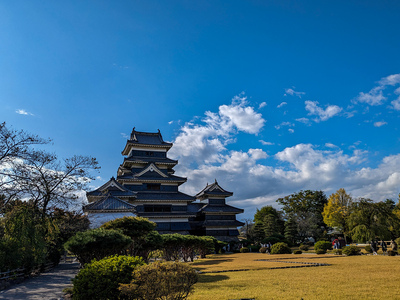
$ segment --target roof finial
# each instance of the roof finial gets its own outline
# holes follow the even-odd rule
[[[216,178],[215,180],[215,184],[218,184]]]

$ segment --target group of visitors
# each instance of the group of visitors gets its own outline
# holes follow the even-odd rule
[[[266,253],[270,254],[269,253],[271,252],[272,244],[273,243],[269,242],[264,244],[262,243],[261,242],[260,246],[266,248]]]
[[[379,246],[381,247],[383,254],[387,254],[387,243],[383,240],[382,239],[380,243],[378,240],[372,240],[370,244],[370,245],[373,255],[377,255],[377,253]],[[397,251],[397,247],[398,247],[397,243],[393,240],[391,240],[391,245],[392,251]]]
[[[341,249],[346,246],[346,242],[345,241],[342,237],[337,237],[339,238],[334,239],[332,242],[333,249]]]

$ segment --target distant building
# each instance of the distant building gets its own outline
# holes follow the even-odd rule
[[[227,205],[225,199],[234,194],[223,189],[217,182],[208,185],[194,197],[183,193],[179,191],[179,186],[186,182],[186,178],[175,176],[173,168],[178,162],[167,157],[167,152],[174,144],[164,142],[160,130],[156,133],[139,132],[134,129],[122,153],[125,157],[123,163],[119,166],[116,180],[113,176],[109,181],[97,189],[87,193],[88,204],[84,206],[84,212],[88,214],[94,228],[110,220],[125,216],[138,216],[145,217],[157,224],[156,229],[161,233],[175,233],[213,236],[220,240],[227,241],[237,240],[238,232],[237,227],[245,224],[236,220],[236,214],[243,213],[243,210]]]

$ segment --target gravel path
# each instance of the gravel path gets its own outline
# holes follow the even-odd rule
[[[0,291],[0,299],[15,300],[35,299],[48,300],[57,300],[62,299],[63,294],[62,290],[71,284],[71,279],[75,277],[79,269],[79,263],[60,263],[57,267],[45,273],[43,273],[37,277],[31,278],[26,280],[20,284],[15,285],[6,290]]]

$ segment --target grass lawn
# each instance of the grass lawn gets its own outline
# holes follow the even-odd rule
[[[400,285],[399,281],[400,269],[400,256],[376,256],[368,255],[347,257],[343,256],[307,254],[297,255],[272,255],[256,253],[239,253],[237,254],[211,255],[206,259],[201,259],[191,264],[194,268],[201,271],[199,281],[195,286],[195,291],[189,298],[190,300],[201,299],[207,300],[253,298],[258,300],[263,299],[381,299],[400,299]],[[305,266],[301,263],[316,263],[331,264],[328,266],[276,269],[277,267],[296,266]],[[245,271],[231,271],[233,270],[247,270]]]

